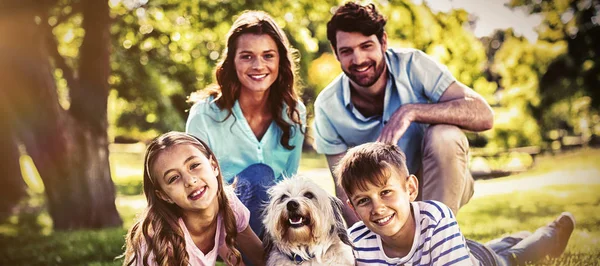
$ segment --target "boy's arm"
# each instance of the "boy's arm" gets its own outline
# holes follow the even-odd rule
[[[351,208],[346,203],[348,198],[345,192],[342,187],[338,185],[338,178],[335,176],[334,171],[335,167],[342,158],[347,152],[344,152],[339,154],[333,155],[326,155],[327,160],[334,183],[335,187],[336,196],[342,201],[343,205],[342,214],[347,226],[348,227],[352,226],[355,222],[359,221],[359,220]]]

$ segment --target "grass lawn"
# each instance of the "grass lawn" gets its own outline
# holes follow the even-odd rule
[[[459,211],[458,220],[462,231],[467,238],[482,242],[486,242],[495,238],[524,230],[533,231],[551,221],[563,211],[570,211],[576,217],[576,228],[570,239],[569,244],[565,252],[560,258],[552,260],[548,259],[536,265],[599,265],[600,259],[600,193],[600,185],[573,185],[547,186],[540,190],[521,191],[505,194],[487,196],[474,199]]]
[[[535,167],[527,172],[512,176],[490,180],[477,181],[476,187],[483,195],[474,197],[459,213],[458,220],[462,231],[466,237],[483,242],[524,230],[533,231],[539,227],[546,224],[564,211],[570,211],[576,218],[576,228],[563,255],[557,259],[547,259],[535,265],[600,265],[600,192],[600,166],[597,162],[600,158],[600,149],[585,149],[553,156],[545,155],[538,158]]]
[[[600,174],[600,166],[597,162],[600,157],[600,150],[581,150],[554,156],[541,156],[537,158],[535,167],[527,172],[513,176],[476,182],[476,189],[483,192],[476,195],[461,211],[458,218],[462,230],[466,237],[483,242],[508,234],[524,230],[534,230],[538,227],[546,224],[563,211],[571,211],[577,220],[577,225],[565,253],[558,259],[542,261],[536,265],[600,265]],[[145,199],[141,194],[141,167],[143,158],[141,154],[113,150],[111,157],[113,176],[119,194],[116,203],[124,222],[123,228],[66,232],[54,232],[48,228],[49,219],[43,208],[43,199],[36,193],[27,203],[34,211],[25,212],[0,223],[0,265],[121,265],[122,261],[114,259],[122,252],[123,241],[126,230],[132,223],[136,214],[145,206]],[[326,169],[325,157],[315,154],[305,154],[300,169],[302,173],[319,174],[311,177],[331,192],[333,185]]]

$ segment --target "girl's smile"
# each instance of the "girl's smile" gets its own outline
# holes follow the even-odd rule
[[[188,198],[192,200],[197,200],[203,196],[205,191],[206,191],[207,187],[208,186],[205,186],[200,189],[201,190],[196,190],[189,195]]]

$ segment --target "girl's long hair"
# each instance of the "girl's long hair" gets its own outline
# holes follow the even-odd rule
[[[292,127],[295,123],[300,126],[301,134],[305,133],[297,106],[299,98],[296,92],[297,83],[296,74],[296,66],[293,53],[297,54],[296,50],[290,47],[289,40],[283,31],[268,14],[262,11],[244,11],[234,23],[227,35],[227,43],[216,69],[217,84],[210,85],[206,90],[199,93],[200,99],[205,99],[212,96],[216,104],[221,110],[225,109],[229,112],[225,120],[232,114],[232,109],[235,102],[240,97],[241,84],[237,76],[234,60],[239,37],[245,34],[265,34],[271,37],[276,43],[280,57],[278,77],[269,90],[268,102],[270,103],[271,114],[276,124],[283,132],[280,141],[281,145],[289,150],[295,148],[288,143],[292,135]],[[281,115],[285,104],[288,108],[286,113],[292,124],[288,123]]]
[[[231,265],[239,265],[242,257],[236,247],[237,244],[235,240],[237,233],[236,219],[224,190],[224,183],[218,163],[214,154],[206,144],[194,136],[179,132],[169,132],[158,137],[151,142],[146,150],[144,167],[143,186],[148,205],[137,221],[130,229],[126,237],[126,248],[124,265],[132,265],[138,260],[142,260],[144,265],[148,265],[148,259],[151,253],[153,254],[157,265],[188,265],[189,259],[186,249],[183,229],[178,225],[178,220],[182,215],[181,209],[175,204],[171,204],[161,199],[155,192],[162,190],[151,174],[151,168],[158,155],[167,148],[176,145],[191,145],[197,148],[210,160],[214,162],[219,171],[217,178],[218,184],[217,196],[219,211],[223,221],[226,234],[226,244],[231,252],[225,260]],[[146,246],[145,251],[142,255],[142,246],[144,242]]]

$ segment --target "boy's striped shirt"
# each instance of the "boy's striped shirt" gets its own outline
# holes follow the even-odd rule
[[[422,201],[411,203],[411,209],[415,218],[415,236],[411,250],[404,258],[388,258],[383,251],[381,240],[379,236],[367,228],[362,221],[355,223],[348,231],[350,239],[355,247],[355,252],[357,260],[357,265],[471,265],[480,265],[479,261],[470,255],[468,248],[454,216],[449,208],[441,202],[433,201]]]

